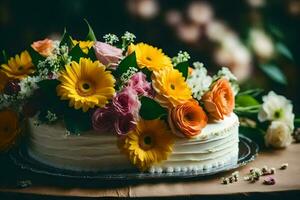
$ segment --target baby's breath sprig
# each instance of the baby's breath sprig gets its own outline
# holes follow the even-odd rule
[[[178,56],[173,57],[172,60],[172,61],[175,66],[180,63],[183,62],[185,62],[189,60],[190,59],[190,55],[185,51],[179,51],[177,55]]]
[[[113,45],[119,41],[119,38],[114,34],[109,33],[105,35],[104,34],[103,38],[105,42],[106,43],[112,45]]]
[[[121,85],[126,85],[129,80],[138,70],[138,69],[133,67],[129,67],[127,71],[121,75],[120,79],[121,83]]]
[[[122,37],[121,36],[122,42],[122,49],[125,50],[129,44],[134,42],[136,37],[134,34],[127,31],[126,31]]]
[[[56,121],[58,118],[56,114],[51,112],[51,111],[48,110],[47,113],[47,115],[45,116],[48,121],[48,123],[52,123]]]

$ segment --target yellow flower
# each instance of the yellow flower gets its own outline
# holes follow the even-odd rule
[[[0,71],[0,93],[3,92],[4,89],[8,81],[8,78],[4,72]]]
[[[18,116],[15,112],[8,110],[3,110],[5,111],[0,111],[0,152],[8,150],[16,141],[21,132],[21,130],[19,126]]]
[[[66,70],[62,72],[59,78],[60,83],[57,88],[57,93],[59,97],[60,95],[62,100],[69,100],[69,106],[78,109],[82,108],[85,113],[89,108],[94,108],[94,106],[104,107],[113,96],[115,92],[114,88],[115,80],[113,76],[110,71],[105,71],[105,66],[98,61],[94,62],[87,58],[81,58],[78,64],[75,60],[66,66]]]
[[[9,59],[7,64],[2,64],[2,69],[1,69],[8,77],[16,79],[22,79],[34,72],[34,68],[31,57],[27,51],[24,51],[19,55],[14,56],[16,57],[12,57]]]
[[[162,50],[144,43],[139,43],[135,45],[131,43],[128,47],[128,54],[130,54],[135,51],[136,55],[137,62],[139,67],[142,68],[147,67],[150,71],[154,71],[159,70],[163,68],[172,68],[172,64],[171,59],[162,52]]]
[[[87,54],[88,54],[89,49],[94,45],[94,42],[92,41],[82,41],[72,40],[74,46],[76,46],[79,42],[79,46],[84,53]]]
[[[133,165],[137,166],[141,171],[144,171],[154,164],[162,161],[167,159],[169,155],[172,151],[174,142],[174,137],[164,121],[158,119],[154,120],[140,120],[137,124],[137,126],[135,130],[129,132],[124,138],[120,138],[119,147],[121,150],[121,152],[127,155]]]
[[[165,68],[163,69],[158,71],[154,71],[152,75],[152,85],[157,94],[156,95],[155,97],[158,102],[164,107],[171,108],[192,99],[192,93],[184,78],[181,73],[177,70],[172,68]]]

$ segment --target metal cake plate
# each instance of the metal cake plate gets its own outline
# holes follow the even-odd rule
[[[239,155],[237,164],[224,166],[220,167],[215,167],[209,170],[186,172],[158,173],[143,173],[136,171],[123,171],[110,173],[108,172],[102,173],[104,172],[81,172],[65,170],[54,168],[43,164],[38,162],[30,157],[27,152],[26,146],[24,145],[10,153],[10,157],[15,164],[16,165],[30,174],[29,177],[33,177],[37,175],[42,177],[53,178],[58,181],[61,180],[75,180],[79,181],[86,180],[83,182],[90,181],[97,181],[101,182],[112,181],[118,182],[129,181],[129,182],[150,180],[151,181],[155,180],[180,179],[180,180],[184,179],[199,178],[205,176],[211,175],[235,169],[245,165],[255,159],[258,152],[258,146],[255,142],[248,138],[244,136],[240,135],[239,148]]]

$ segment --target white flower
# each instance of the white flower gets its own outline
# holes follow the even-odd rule
[[[250,42],[253,50],[256,55],[264,59],[269,59],[274,53],[274,45],[271,39],[264,31],[257,29],[252,29],[250,32]]]
[[[192,64],[195,68],[190,76],[188,77],[187,82],[192,91],[193,97],[197,99],[197,100],[201,100],[202,95],[207,91],[208,91],[210,86],[212,82],[212,78],[208,75],[207,76],[207,72],[206,68],[204,68],[203,64],[199,62],[196,62]]]
[[[232,90],[233,90],[235,96],[237,94],[239,90],[239,86],[238,85],[236,76],[226,67],[222,67],[214,77],[213,75],[213,81],[214,81],[220,78],[224,78],[228,80],[230,82]]]
[[[30,77],[30,76],[20,81],[19,86],[20,84],[20,90],[19,95],[21,95],[21,97],[26,97],[24,98],[31,96],[33,93],[38,87],[37,82],[39,82],[41,80],[40,77],[36,76],[37,77]]]
[[[258,118],[260,122],[269,121],[281,121],[286,123],[290,128],[292,131],[294,128],[294,119],[293,106],[291,102],[283,96],[279,95],[272,91],[270,91],[267,95],[262,98],[263,99],[263,103],[258,114]]]
[[[288,125],[285,123],[281,121],[273,121],[269,127],[265,136],[265,142],[266,146],[271,146],[275,148],[283,148],[288,146],[292,141],[292,132]]]

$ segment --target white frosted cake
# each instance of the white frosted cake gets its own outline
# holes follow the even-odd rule
[[[117,143],[118,138],[114,135],[109,133],[102,133],[93,131],[79,135],[68,135],[65,128],[62,123],[57,123],[53,125],[44,125],[35,126],[32,119],[29,123],[30,135],[30,139],[28,147],[29,155],[38,161],[53,167],[70,170],[83,171],[115,171],[135,169],[135,166],[131,164],[125,155],[120,153]],[[176,138],[173,149],[173,151],[167,159],[150,167],[147,171],[154,172],[163,172],[209,170],[214,167],[218,167],[226,165],[231,165],[237,163],[238,155],[238,127],[239,123],[238,118],[233,112],[231,115],[227,116],[224,120],[208,124],[197,137],[191,139],[181,138]]]

